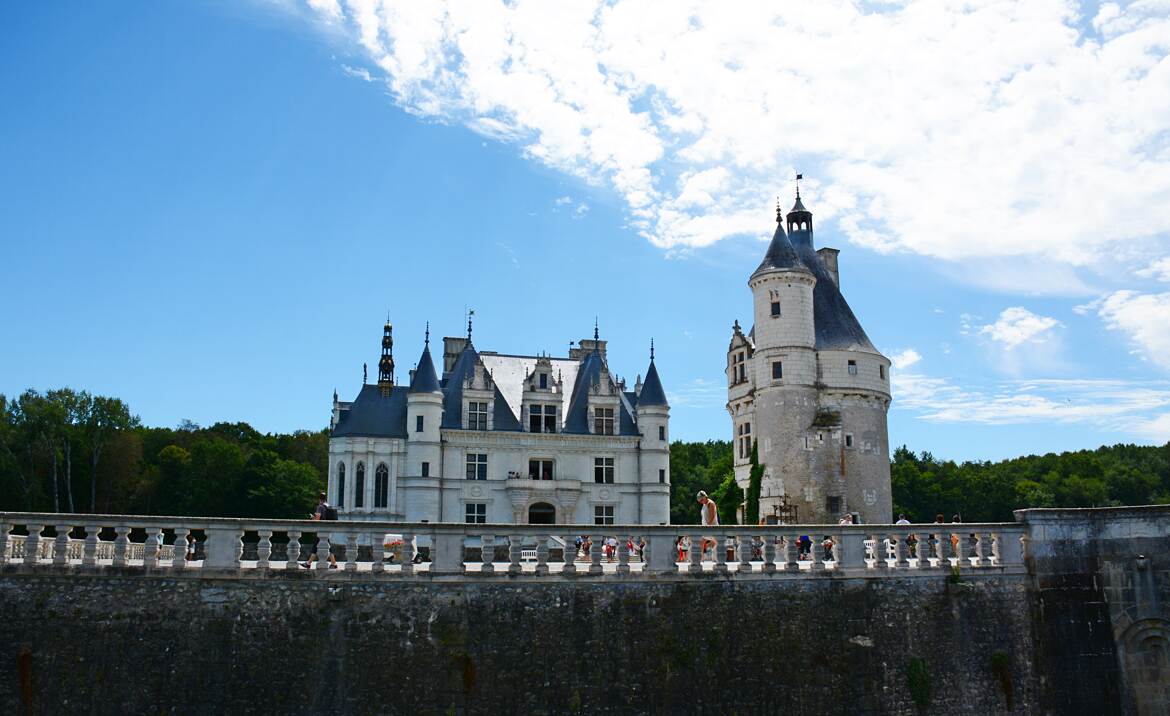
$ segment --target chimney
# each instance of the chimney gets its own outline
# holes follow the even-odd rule
[[[825,247],[815,251],[828,271],[838,289],[840,289],[838,262],[839,249]]]

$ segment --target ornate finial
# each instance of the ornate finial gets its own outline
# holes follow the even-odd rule
[[[387,309],[387,313],[386,322],[387,325],[390,325],[390,311],[391,310]]]
[[[424,342],[425,346],[429,346],[429,321],[427,321],[426,324],[425,336],[425,340]]]
[[[363,363],[363,386],[368,382],[368,368],[366,363]]]
[[[779,224],[783,221],[783,216],[779,196],[776,196],[776,219]]]
[[[595,341],[599,340],[599,336],[598,319],[595,315],[594,338]]]
[[[333,401],[337,403],[338,397],[338,393],[336,387],[333,392]]]
[[[467,329],[467,339],[469,343],[472,338],[472,316],[474,316],[474,309],[469,309],[467,315],[468,324]]]
[[[654,362],[655,355],[654,344],[654,340],[652,337],[650,340],[650,360]]]
[[[800,200],[799,185],[799,181],[803,179],[803,175],[797,172],[796,177],[796,198]]]
[[[740,331],[741,327],[738,321],[738,319],[735,319],[733,325],[733,330],[736,331]]]

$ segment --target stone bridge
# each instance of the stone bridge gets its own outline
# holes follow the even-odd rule
[[[1164,714],[1170,712],[1170,507],[1139,507],[1086,510],[1025,510],[1006,524],[826,525],[763,527],[423,524],[0,513],[0,711],[7,713],[500,713],[939,713]],[[299,565],[316,553],[310,570]]]

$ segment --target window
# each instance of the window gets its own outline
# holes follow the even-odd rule
[[[416,423],[415,432],[424,432],[424,416],[419,414],[416,418]]]
[[[486,523],[486,511],[487,507],[486,503],[465,503],[465,523],[472,524],[482,524]]]
[[[337,472],[337,495],[336,506],[340,507],[344,506],[345,482],[345,464],[339,462]]]
[[[886,373],[884,365],[879,364],[879,377],[882,381],[886,379]]]
[[[376,467],[375,480],[375,491],[374,498],[375,508],[386,508],[388,504],[389,472],[386,463],[381,463]]]
[[[659,469],[658,474],[660,484],[666,484],[666,469]]]
[[[855,360],[849,360],[847,365],[849,375],[857,375],[857,365]]]
[[[536,480],[554,480],[554,464],[553,460],[537,459],[529,460],[529,479]]]
[[[844,438],[845,442],[845,448],[852,448],[854,445],[854,438],[852,434],[845,434]]]
[[[803,444],[803,448],[806,450],[813,450],[813,444],[812,440],[810,436],[805,436],[802,438]]]
[[[608,484],[614,483],[615,471],[615,459],[611,457],[598,457],[594,459],[594,471],[595,483]]]
[[[538,378],[538,382],[539,388],[544,389],[548,389],[548,374],[544,373],[540,373]]]
[[[751,452],[751,426],[750,422],[745,422],[740,425],[737,432],[738,437],[737,441],[739,457],[741,459],[749,459]]]
[[[423,461],[421,464],[421,476],[425,477],[429,477],[429,462]]]
[[[364,506],[365,467],[363,462],[359,462],[356,467],[355,473],[354,506],[359,508]]]
[[[536,433],[556,433],[556,405],[531,405],[529,409],[530,422],[529,431]]]
[[[783,377],[783,367],[781,361],[775,361],[771,363],[772,369],[772,380],[781,380]]]
[[[478,453],[467,453],[466,460],[466,478],[470,480],[487,480],[487,455]]]
[[[658,438],[661,442],[666,440],[666,430],[665,426],[658,426]]]
[[[595,525],[610,525],[614,524],[614,506],[610,505],[597,505],[594,510],[595,518]]]
[[[468,422],[467,429],[472,430],[487,430],[487,418],[488,402],[469,401],[468,406]]]
[[[746,364],[745,366],[746,355],[743,351],[732,355],[731,376],[731,384],[735,385],[746,381]]]
[[[598,407],[595,410],[594,433],[602,435],[614,435],[614,409]]]
[[[838,517],[841,513],[843,509],[843,498],[840,496],[826,496],[826,510],[831,517]]]
[[[781,314],[781,303],[777,300],[772,300],[771,303],[771,316],[775,317],[779,317]]]

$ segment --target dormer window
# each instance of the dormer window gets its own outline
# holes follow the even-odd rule
[[[465,429],[472,430],[487,430],[487,422],[488,402],[469,401],[468,406],[468,423]]]
[[[529,407],[529,418],[530,420],[529,431],[535,433],[555,433],[557,420],[556,415],[557,409],[555,405],[544,405],[534,404]]]
[[[540,373],[538,376],[538,385],[540,389],[548,389],[548,373]]]
[[[601,435],[615,435],[614,408],[599,407],[595,408],[594,425],[594,433]]]

